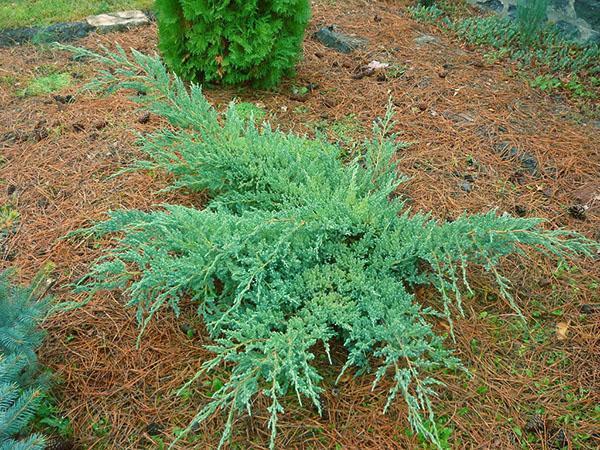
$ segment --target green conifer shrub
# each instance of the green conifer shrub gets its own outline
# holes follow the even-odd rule
[[[39,284],[34,282],[31,287],[22,287],[10,283],[7,271],[0,274],[0,450],[40,450],[45,448],[45,438],[37,433],[26,437],[21,436],[26,432],[27,426],[33,418],[42,400],[42,394],[46,383],[39,374],[35,352],[43,340],[44,334],[38,327],[48,311],[48,300],[38,300],[35,287]]]
[[[166,65],[184,79],[212,83],[235,84],[250,82],[256,86],[268,88],[275,86],[283,77],[293,75],[295,65],[300,57],[304,32],[310,16],[310,0],[194,0],[156,0],[159,31],[159,46]]]
[[[430,400],[440,382],[435,378],[436,371],[461,369],[461,365],[434,332],[428,317],[439,314],[449,320],[456,310],[462,312],[462,293],[471,291],[467,275],[476,268],[491,273],[502,292],[518,310],[509,292],[509,282],[496,268],[504,257],[530,249],[561,257],[590,254],[599,245],[569,231],[543,229],[541,219],[516,218],[494,212],[460,217],[449,224],[410,210],[394,193],[403,180],[394,162],[398,150],[405,146],[392,133],[392,111],[374,124],[373,138],[365,141],[350,161],[342,161],[342,148],[323,140],[285,133],[239,115],[233,103],[222,117],[206,100],[197,84],[188,91],[180,78],[170,76],[159,60],[133,51],[133,59],[122,51],[98,55],[84,49],[61,47],[110,66],[90,87],[111,91],[129,87],[148,94],[138,98],[147,109],[167,119],[172,126],[140,139],[146,157],[131,169],[164,170],[175,178],[171,189],[210,192],[211,199],[203,210],[170,204],[149,212],[133,210],[112,211],[109,219],[81,232],[90,236],[114,235],[115,243],[76,288],[91,294],[104,289],[120,289],[129,297],[128,305],[136,308],[142,331],[158,310],[170,306],[178,315],[181,298],[192,298],[214,342],[209,348],[215,355],[182,390],[206,372],[226,363],[231,376],[196,417],[188,430],[220,409],[228,412],[221,444],[231,435],[234,416],[251,409],[254,396],[261,395],[270,399],[271,446],[274,446],[278,415],[284,410],[280,400],[287,392],[295,392],[299,401],[313,403],[319,411],[322,375],[314,362],[317,352],[328,354],[333,341],[344,344],[348,358],[340,372],[373,373],[374,386],[386,376],[393,380],[386,408],[399,396],[405,400],[412,428],[440,446]],[[437,309],[422,307],[412,293],[417,285],[431,285],[440,292]]]

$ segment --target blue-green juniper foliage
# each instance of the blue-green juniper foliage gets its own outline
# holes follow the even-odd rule
[[[8,272],[0,272],[0,450],[39,450],[45,448],[45,441],[42,435],[34,434],[25,437],[27,428],[42,400],[42,392],[45,384],[39,376],[36,354],[35,352],[43,340],[44,334],[38,327],[48,311],[48,301],[38,299],[36,286],[40,285],[36,281],[29,287],[21,287],[10,282]]]
[[[221,444],[230,436],[235,415],[251,409],[254,396],[262,395],[270,399],[271,446],[275,445],[277,418],[284,408],[279,400],[289,392],[319,408],[322,376],[315,362],[316,351],[328,354],[333,341],[343,343],[348,358],[340,373],[374,373],[374,386],[386,376],[393,380],[386,409],[398,395],[406,401],[410,425],[435,443],[439,443],[430,401],[439,383],[434,377],[436,370],[460,368],[460,363],[434,332],[427,318],[439,312],[419,305],[412,291],[418,285],[433,285],[439,292],[439,309],[449,320],[454,309],[462,310],[461,291],[470,291],[468,274],[471,267],[491,272],[509,300],[509,283],[496,269],[504,256],[523,252],[526,247],[562,257],[590,253],[597,245],[569,231],[543,229],[541,219],[524,219],[491,213],[460,217],[451,223],[439,222],[427,215],[409,211],[403,200],[394,195],[404,178],[398,176],[395,158],[402,145],[392,133],[392,110],[374,124],[373,138],[365,141],[353,159],[342,162],[343,149],[325,141],[285,133],[240,117],[233,103],[222,116],[207,102],[199,86],[192,84],[189,90],[179,78],[171,76],[158,59],[133,51],[131,58],[123,51],[98,55],[83,49],[63,47],[108,66],[91,87],[111,91],[127,87],[148,94],[138,98],[147,109],[167,119],[172,126],[141,138],[141,147],[148,158],[137,163],[133,169],[163,170],[174,176],[171,189],[210,192],[210,200],[203,209],[171,205],[149,212],[130,210],[110,212],[110,219],[85,231],[91,235],[114,235],[116,242],[77,288],[90,294],[103,289],[124,290],[143,328],[163,306],[178,312],[182,298],[192,298],[214,342],[209,348],[215,357],[204,363],[196,378],[224,363],[230,368],[230,378],[191,423],[189,428],[221,409],[228,413]]]
[[[159,48],[168,67],[184,79],[196,81],[227,84],[239,84],[249,82],[256,86],[269,88],[278,84],[282,77],[293,75],[295,66],[301,55],[304,32],[310,17],[310,0],[156,0],[157,15],[159,31]]]

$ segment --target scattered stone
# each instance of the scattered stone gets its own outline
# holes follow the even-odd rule
[[[61,104],[71,104],[75,102],[75,97],[69,94],[64,96],[62,95],[54,95],[53,97],[55,101]]]
[[[150,120],[150,113],[148,112],[146,112],[139,117],[138,116],[137,122],[141,124],[145,124],[149,122]]]
[[[93,27],[85,22],[69,22],[65,23],[60,23],[45,27],[32,27],[22,28],[0,31],[0,47],[9,47],[30,42],[39,43],[62,42],[66,42],[85,37],[93,30]]]
[[[160,424],[153,422],[149,423],[146,427],[146,433],[151,436],[156,436],[161,434],[164,430],[164,426]]]
[[[600,305],[584,304],[580,306],[580,312],[587,315],[594,314],[600,312]]]
[[[526,424],[524,428],[526,432],[531,433],[539,433],[544,431],[546,427],[544,419],[540,416],[536,414],[535,416],[530,417]]]
[[[516,205],[515,208],[515,212],[518,217],[525,217],[527,214],[527,210],[524,206],[520,205]]]
[[[434,44],[439,43],[439,39],[437,37],[430,35],[424,34],[414,39],[414,42],[418,45],[423,45]]]
[[[472,191],[473,187],[473,183],[470,182],[466,180],[464,180],[459,183],[460,188],[464,191],[468,193]]]
[[[499,154],[502,159],[507,160],[515,159],[520,162],[521,167],[527,171],[530,175],[534,176],[538,175],[539,164],[535,156],[528,152],[519,150],[517,147],[512,146],[509,142],[504,141],[493,145],[493,148],[495,152]]]
[[[573,204],[575,205],[571,205],[568,209],[569,214],[574,218],[578,220],[585,220],[587,216],[586,214],[587,208],[585,205],[577,204]]]
[[[358,49],[365,47],[368,43],[367,39],[355,36],[352,36],[336,31],[336,26],[332,25],[319,29],[313,36],[321,43],[327,47],[342,53],[350,53]]]
[[[105,32],[126,30],[130,28],[149,24],[150,22],[149,18],[141,11],[137,10],[126,11],[103,14],[87,17],[86,21],[90,26],[94,28],[99,32]]]

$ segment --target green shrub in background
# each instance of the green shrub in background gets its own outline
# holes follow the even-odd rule
[[[208,192],[212,197],[204,209],[170,205],[154,211],[123,210],[110,213],[110,219],[81,232],[93,236],[114,235],[116,243],[81,282],[77,290],[91,294],[104,289],[122,289],[135,309],[143,330],[157,311],[168,306],[178,314],[182,298],[193,300],[214,343],[207,347],[215,354],[181,390],[186,390],[199,376],[225,364],[231,377],[220,387],[190,425],[187,431],[219,411],[228,411],[221,446],[231,434],[234,416],[250,410],[257,394],[270,399],[271,448],[275,445],[277,418],[284,410],[280,399],[292,391],[301,403],[306,400],[320,410],[323,375],[315,361],[318,353],[328,356],[334,341],[344,346],[348,357],[338,376],[374,372],[374,387],[386,376],[393,380],[385,409],[400,395],[408,405],[408,420],[414,430],[439,446],[445,437],[438,431],[430,400],[439,384],[435,372],[462,367],[434,331],[428,319],[433,315],[450,319],[454,311],[462,311],[463,292],[472,292],[467,278],[470,267],[489,271],[515,309],[519,309],[508,292],[509,283],[497,270],[504,256],[524,252],[525,247],[561,257],[594,252],[599,245],[567,230],[543,230],[540,219],[515,218],[493,212],[471,216],[463,215],[451,223],[434,221],[428,214],[412,213],[394,193],[404,178],[398,175],[395,160],[398,150],[405,147],[392,132],[392,111],[374,124],[374,137],[357,146],[355,158],[344,164],[341,148],[322,139],[312,139],[258,126],[238,113],[234,103],[222,117],[205,99],[199,86],[193,84],[189,93],[181,79],[171,77],[159,60],[134,51],[131,59],[122,51],[99,56],[85,49],[61,46],[109,66],[91,87],[112,91],[129,87],[148,93],[138,98],[149,110],[166,118],[173,125],[142,139],[142,149],[148,157],[132,169],[164,170],[174,176],[173,189]],[[437,309],[421,306],[412,292],[418,285],[428,285],[439,291]]]
[[[45,446],[45,439],[39,434],[23,437],[29,424],[33,418],[43,399],[43,392],[47,383],[44,377],[40,377],[35,352],[43,340],[44,334],[38,327],[48,311],[48,300],[38,300],[37,288],[40,284],[39,279],[29,287],[21,287],[10,283],[7,272],[1,272],[0,277],[0,450],[42,450]]]
[[[310,0],[195,0],[157,0],[156,4],[159,29],[159,47],[166,65],[184,79],[200,82],[235,84],[250,82],[256,87],[269,88],[275,86],[283,77],[293,75],[295,66],[301,54],[303,37],[310,15]]]

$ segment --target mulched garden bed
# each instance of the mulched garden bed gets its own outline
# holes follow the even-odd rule
[[[272,123],[303,134],[322,129],[348,147],[384,112],[389,98],[394,102],[400,137],[414,144],[399,155],[401,171],[412,177],[400,194],[410,197],[414,209],[431,211],[434,216],[447,221],[464,212],[480,212],[494,208],[514,214],[548,218],[547,227],[567,227],[600,239],[600,129],[582,120],[577,105],[564,98],[553,98],[532,90],[509,63],[488,64],[480,50],[465,47],[451,37],[403,16],[397,2],[319,2],[315,5],[296,79],[286,81],[276,92],[259,92],[249,89],[206,89],[206,96],[221,108],[234,98],[264,106]],[[80,300],[69,289],[100,254],[103,243],[64,238],[66,234],[103,218],[109,209],[146,208],[167,202],[199,206],[203,197],[156,192],[167,184],[163,174],[133,173],[113,178],[109,177],[139,156],[133,132],[147,133],[164,125],[157,117],[143,117],[123,94],[103,97],[77,91],[98,68],[45,47],[24,46],[0,50],[0,78],[12,81],[0,83],[0,202],[12,205],[20,215],[17,228],[2,241],[0,267],[16,267],[25,281],[49,261],[55,265],[54,296],[63,301]],[[556,270],[556,264],[546,260],[525,261],[513,258],[504,267],[530,323],[530,334],[518,326],[512,310],[480,281],[477,297],[469,302],[467,318],[455,322],[457,354],[474,373],[471,382],[458,375],[442,376],[447,383],[436,406],[441,423],[452,429],[454,446],[473,448],[512,448],[525,442],[526,430],[538,435],[538,447],[562,444],[595,447],[599,439],[582,440],[580,435],[597,433],[590,412],[598,400],[600,367],[598,261],[585,261],[578,270]],[[206,356],[202,327],[191,310],[182,321],[165,312],[149,326],[138,349],[135,316],[115,293],[105,293],[82,308],[57,314],[47,325],[49,337],[40,357],[63,380],[56,390],[63,411],[70,419],[82,449],[126,449],[159,448],[156,433],[169,443],[177,426],[183,429],[220,380],[215,376],[204,379],[204,388],[188,398],[177,397],[174,391],[195,373]],[[384,417],[385,385],[371,392],[371,377],[346,378],[336,388],[331,381],[325,395],[325,415],[297,406],[292,397],[280,422],[279,448],[322,448],[367,449],[416,448],[419,439],[407,435],[404,405],[399,401]],[[76,83],[58,96],[19,97],[18,90],[43,66],[70,73]],[[147,53],[157,52],[155,25],[122,33],[89,36],[78,43],[93,49],[115,43]],[[231,448],[268,448],[266,401],[256,416],[237,420]],[[345,55],[326,48],[311,37],[321,26],[330,25],[369,39],[368,47]],[[218,442],[221,417],[216,417],[177,448],[211,448]],[[365,76],[363,67],[373,60],[389,63],[396,69]],[[415,39],[426,33],[437,41],[418,45]],[[555,331],[566,323],[567,336]],[[424,303],[431,293],[421,292]],[[576,422],[563,424],[569,416]]]

